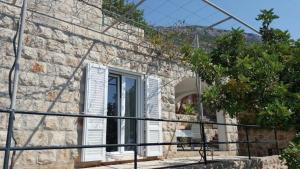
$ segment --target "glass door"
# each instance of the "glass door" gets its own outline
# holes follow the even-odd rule
[[[119,116],[120,102],[120,76],[114,75],[109,75],[108,82],[108,94],[107,111],[107,115],[110,116]],[[117,119],[107,119],[106,141],[106,144],[118,144],[119,136],[119,131],[118,129],[119,123]],[[106,152],[113,152],[118,151],[118,147],[106,147]]]
[[[124,96],[125,102],[125,111],[124,116],[127,117],[137,117],[137,79],[132,77],[124,77],[125,85],[125,98]],[[124,143],[127,144],[131,144],[136,143],[136,136],[137,130],[135,124],[135,120],[127,120],[125,121],[124,136]],[[125,151],[133,151],[134,149],[134,147],[125,147]]]
[[[109,74],[108,83],[108,95],[107,116],[137,117],[138,112],[138,103],[141,101],[138,101],[138,77],[134,76],[125,75]],[[135,120],[107,119],[106,142],[108,144],[135,144],[136,140],[137,129],[135,125]],[[134,149],[134,147],[107,147],[105,151],[111,153],[132,152]]]

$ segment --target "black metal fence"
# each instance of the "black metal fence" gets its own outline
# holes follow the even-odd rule
[[[135,169],[138,167],[138,158],[137,160],[138,153],[137,151],[139,146],[147,146],[170,145],[187,145],[196,144],[201,145],[202,157],[200,157],[204,160],[198,163],[203,163],[206,165],[211,160],[207,160],[207,149],[208,145],[231,144],[246,144],[247,146],[248,158],[251,159],[251,155],[250,144],[269,144],[271,143],[276,145],[276,151],[279,155],[279,149],[277,137],[277,132],[276,128],[272,128],[274,131],[274,140],[262,141],[250,141],[249,136],[248,128],[261,128],[260,126],[256,125],[232,124],[209,122],[192,121],[178,120],[160,119],[148,118],[130,117],[110,116],[105,116],[82,114],[59,113],[43,112],[24,111],[5,109],[0,109],[0,112],[5,113],[9,115],[7,130],[6,144],[5,147],[0,147],[0,151],[4,151],[5,153],[3,164],[3,169],[8,169],[10,160],[10,152],[13,151],[36,150],[62,149],[78,149],[87,148],[122,147],[134,147],[134,161],[133,159]],[[116,119],[131,120],[135,121],[135,125],[137,129],[138,121],[156,121],[178,123],[189,123],[196,124],[200,125],[201,141],[197,142],[173,142],[151,143],[137,143],[137,133],[135,133],[135,139],[136,139],[134,144],[112,144],[90,145],[72,145],[50,146],[29,146],[21,147],[11,145],[13,128],[14,122],[15,114],[31,115],[48,116],[72,117],[83,118],[97,118]],[[246,141],[241,141],[221,142],[219,141],[207,142],[206,138],[205,129],[205,125],[210,125],[217,125],[232,126],[241,127],[245,129],[246,135]],[[169,167],[174,167],[173,165]]]

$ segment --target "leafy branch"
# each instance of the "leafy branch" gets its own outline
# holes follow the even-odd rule
[[[202,49],[193,48],[187,45],[182,47],[182,52],[184,55],[184,61],[192,67],[209,85],[208,89],[204,91],[203,100],[205,104],[215,111],[222,110],[226,111],[229,115],[238,117],[242,123],[256,123],[267,126],[286,127],[296,125],[300,120],[300,87],[300,70],[299,72],[300,64],[300,48],[299,41],[292,40],[288,32],[272,28],[270,26],[273,20],[278,18],[272,10],[262,10],[260,15],[256,18],[263,23],[260,29],[262,42],[258,43],[246,43],[243,30],[237,29],[233,29],[230,33],[218,38],[213,49],[209,52]]]

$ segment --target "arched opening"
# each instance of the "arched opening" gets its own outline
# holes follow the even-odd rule
[[[175,87],[175,94],[176,110],[176,114],[187,115],[191,115],[198,116],[199,112],[198,107],[198,93],[196,85],[196,78],[191,77],[183,79],[180,83],[178,83]],[[204,121],[208,121],[215,122],[216,120],[216,114],[215,112],[211,112],[210,110],[206,108],[205,104],[204,103],[203,108]],[[206,89],[207,85],[206,83],[202,82],[202,89]]]
[[[198,100],[198,93],[196,85],[196,78],[190,77],[184,79],[179,83],[175,87],[176,114],[177,118],[182,120],[193,121],[197,121],[199,115]],[[181,123],[178,127],[176,131],[176,135],[177,141],[182,142],[201,142],[200,125],[196,124]],[[214,125],[205,125],[205,130],[207,141],[218,141],[218,126]],[[208,110],[204,104],[203,106],[203,120],[207,122],[216,122],[217,120],[216,116],[216,112],[212,112]],[[178,146],[178,151],[182,151],[199,149],[201,145],[187,145],[183,146]],[[202,89],[205,89],[208,85],[202,81]],[[213,148],[218,149],[217,144]]]

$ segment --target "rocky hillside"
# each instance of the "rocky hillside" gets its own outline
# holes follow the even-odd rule
[[[214,29],[206,29],[205,27],[201,26],[178,26],[174,27],[156,27],[156,29],[157,29],[161,32],[167,33],[168,32],[179,32],[177,33],[182,35],[180,35],[181,39],[182,37],[186,38],[189,42],[194,43],[195,43],[195,38],[198,33],[199,40],[199,43],[200,47],[207,48],[208,48],[212,47],[213,43],[216,39],[216,38],[229,32],[229,30],[224,30],[218,29],[212,28]],[[260,40],[260,36],[256,34],[249,33],[245,33],[245,37],[248,42],[259,42]]]

